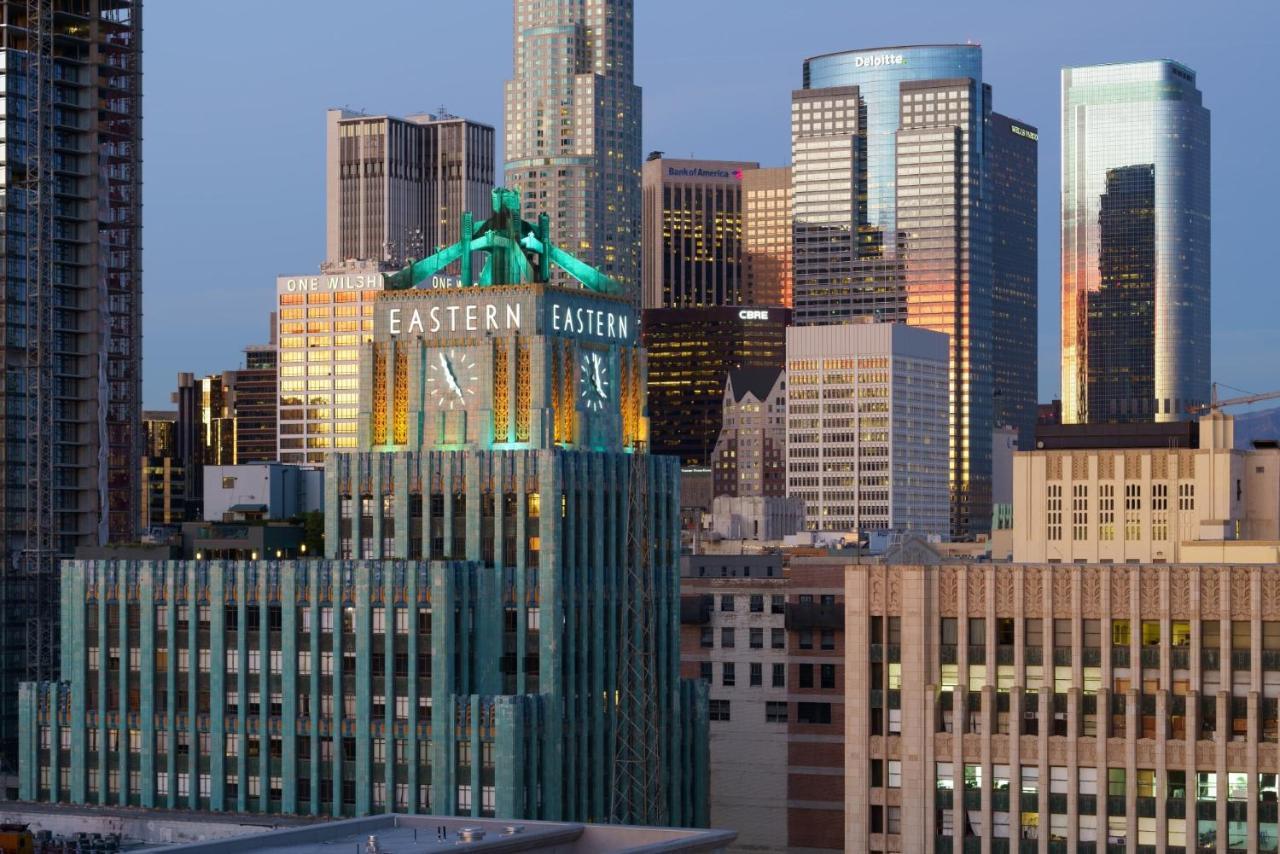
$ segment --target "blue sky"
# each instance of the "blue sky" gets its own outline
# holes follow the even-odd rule
[[[276,274],[315,271],[324,253],[323,191],[324,112],[334,106],[400,114],[447,107],[450,112],[501,126],[502,87],[511,70],[511,0],[220,0],[213,16],[205,4],[168,0],[147,4],[144,43],[144,397],[147,407],[165,408],[178,371],[206,373],[239,366],[244,345],[266,341]],[[1280,2],[1265,0],[1208,5],[1185,1],[853,3],[849,0],[637,0],[636,80],[644,89],[644,146],[676,156],[755,160],[775,166],[789,161],[789,92],[798,87],[804,57],[831,51],[899,44],[973,41],[983,44],[985,80],[993,85],[995,108],[1040,129],[1040,400],[1058,392],[1059,69],[1063,66],[1168,56],[1194,68],[1212,116],[1213,210],[1213,377],[1251,391],[1279,389],[1280,299],[1274,255],[1280,239],[1275,209],[1280,187],[1280,160],[1270,150],[1280,138],[1280,112],[1274,106],[1280,71],[1273,54],[1280,23]]]

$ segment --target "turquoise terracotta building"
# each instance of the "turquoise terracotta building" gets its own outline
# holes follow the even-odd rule
[[[545,221],[523,222],[515,194],[498,190],[488,222],[463,221],[463,241],[390,277],[375,307],[374,337],[363,346],[359,452],[332,454],[326,466],[326,557],[300,561],[67,561],[62,572],[62,681],[21,686],[20,796],[30,800],[246,812],[352,815],[386,811],[539,819],[705,825],[708,819],[708,741],[706,686],[679,677],[679,461],[646,454],[645,361],[635,312],[616,284],[551,244]],[[463,263],[460,287],[415,287],[455,260]],[[568,289],[550,283],[554,264],[584,285]]]

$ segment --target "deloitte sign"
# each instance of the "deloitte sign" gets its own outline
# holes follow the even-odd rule
[[[854,62],[855,68],[876,68],[884,66],[893,66],[905,64],[905,59],[902,54],[888,53],[879,54],[855,57]]]

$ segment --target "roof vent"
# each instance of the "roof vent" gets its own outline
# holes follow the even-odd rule
[[[459,830],[457,835],[460,842],[477,842],[483,840],[485,833],[483,829],[479,827],[464,827]]]

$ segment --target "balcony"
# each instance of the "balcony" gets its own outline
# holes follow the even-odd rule
[[[713,597],[707,593],[703,595],[681,596],[680,607],[681,623],[685,625],[705,625],[709,623],[713,605]]]
[[[1130,663],[1130,648],[1127,646],[1113,646],[1111,652],[1111,662],[1113,667],[1129,667]]]
[[[844,630],[844,612],[842,606],[833,604],[786,602],[785,625],[788,631],[811,629]]]
[[[1140,651],[1141,664],[1143,668],[1148,668],[1155,669],[1160,667],[1160,651],[1159,647],[1151,646],[1143,646]]]

